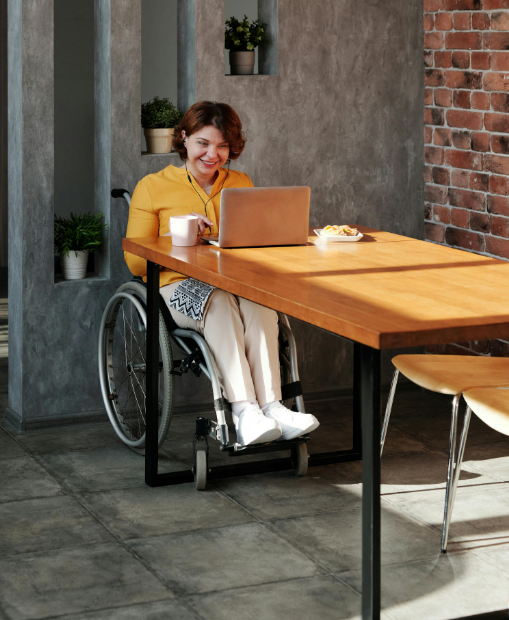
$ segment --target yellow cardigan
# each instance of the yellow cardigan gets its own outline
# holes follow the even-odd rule
[[[133,194],[129,212],[129,217],[126,238],[165,236],[169,233],[169,216],[184,215],[193,212],[205,215],[204,204],[188,180],[186,170],[170,165],[158,173],[146,176],[138,183]],[[213,196],[207,206],[207,215],[214,224],[211,233],[218,234],[220,210],[220,189],[227,174],[227,170],[221,167],[209,197],[200,187],[189,171],[189,175],[193,184],[205,203]],[[231,169],[222,188],[232,188],[255,187],[247,174]],[[147,260],[124,251],[125,260],[132,274],[141,277],[146,281]],[[187,276],[164,268],[160,274],[160,287],[181,280],[186,280]]]

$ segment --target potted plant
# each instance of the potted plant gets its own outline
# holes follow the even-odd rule
[[[182,113],[170,102],[168,98],[160,98],[156,96],[151,100],[141,105],[141,124],[144,129],[148,153],[167,153],[171,152],[172,143],[175,126],[179,123],[182,117]]]
[[[54,245],[56,253],[60,254],[64,278],[68,280],[85,278],[89,252],[99,251],[102,241],[102,234],[106,227],[102,222],[103,218],[102,213],[95,214],[91,213],[81,214],[71,214],[70,219],[54,215]]]
[[[225,48],[229,51],[231,75],[238,75],[253,74],[254,70],[255,56],[255,48],[260,44],[264,42],[266,38],[266,24],[256,20],[250,23],[246,15],[241,22],[233,16],[225,22]]]

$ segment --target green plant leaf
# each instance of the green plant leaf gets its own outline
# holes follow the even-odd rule
[[[55,252],[64,255],[69,256],[70,251],[80,251],[87,250],[94,252],[99,250],[102,242],[103,233],[106,229],[106,225],[103,222],[103,213],[94,214],[90,212],[85,214],[71,214],[69,218],[58,217],[55,213],[54,220],[54,244]]]

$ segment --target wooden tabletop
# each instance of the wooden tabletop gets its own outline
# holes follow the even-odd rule
[[[365,237],[359,242],[324,243],[311,231],[308,246],[229,249],[222,249],[202,243],[194,247],[172,247],[170,237],[123,239],[123,249],[154,262],[363,344],[379,349],[509,337],[509,263],[499,260],[359,226]]]

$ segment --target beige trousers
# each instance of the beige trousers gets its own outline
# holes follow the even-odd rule
[[[210,295],[202,320],[198,321],[170,308],[171,315],[179,327],[195,330],[203,335],[215,359],[227,400],[231,403],[256,398],[260,406],[281,399],[281,388],[278,337],[278,320],[276,311],[216,288]],[[181,282],[176,282],[160,288],[160,293],[168,305],[174,291]]]

